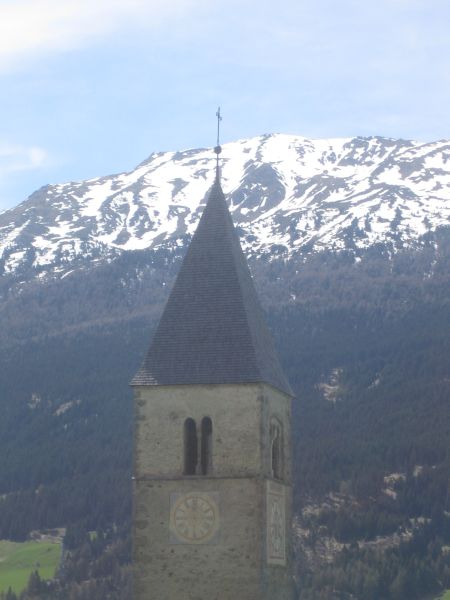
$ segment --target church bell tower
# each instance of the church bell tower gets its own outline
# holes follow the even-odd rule
[[[219,168],[217,164],[216,177],[196,232],[189,247],[144,362],[132,381],[135,398],[135,433],[133,515],[134,600],[293,600],[291,553],[291,389],[281,369],[221,187]]]

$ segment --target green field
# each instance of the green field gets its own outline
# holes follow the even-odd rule
[[[16,593],[23,590],[26,586],[31,572],[37,570],[42,579],[53,579],[60,557],[60,543],[38,542],[34,541],[21,543],[17,543],[4,540],[0,542],[0,591],[6,591],[10,586]]]
[[[438,596],[440,597],[436,600],[450,600],[450,590],[446,590],[448,591],[443,594],[444,595]]]

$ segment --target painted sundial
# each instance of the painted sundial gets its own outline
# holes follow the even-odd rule
[[[286,507],[285,490],[284,486],[268,480],[267,485],[267,557],[269,564],[273,564],[286,565]]]
[[[219,516],[217,501],[214,497],[217,494],[193,493],[180,495],[176,494],[171,497],[171,513],[170,517],[172,538],[172,542],[185,543],[192,543],[196,544],[211,543],[213,536],[217,533]]]
[[[283,498],[273,498],[269,517],[270,521],[269,529],[270,533],[270,542],[274,556],[283,556],[284,542],[284,513],[282,504]]]

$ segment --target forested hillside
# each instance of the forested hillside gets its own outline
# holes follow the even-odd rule
[[[222,184],[285,369],[297,397],[294,406],[295,543],[297,583],[301,600],[429,600],[450,586],[449,480],[450,466],[450,143],[445,140],[427,143],[378,137],[312,140],[297,136],[269,134],[224,145],[221,161]],[[43,187],[18,206],[0,215],[0,539],[25,540],[33,529],[67,528],[58,579],[49,586],[34,575],[24,598],[87,600],[129,600],[129,537],[131,502],[132,396],[128,382],[139,367],[212,183],[215,156],[210,150],[195,149],[154,154],[129,173]]]
[[[297,578],[301,599],[424,599],[450,586],[450,503],[449,499],[450,445],[450,233],[446,227],[423,239],[420,247],[391,253],[380,245],[355,256],[350,252],[306,254],[290,260],[259,257],[250,264],[278,346],[281,360],[296,393],[294,429],[295,483],[295,535]],[[1,442],[0,483],[0,538],[24,540],[32,529],[67,526],[65,558],[59,584],[40,587],[38,598],[103,599],[107,588],[111,598],[127,598],[132,430],[130,379],[142,358],[180,262],[181,251],[146,250],[127,253],[110,262],[79,270],[59,279],[41,280],[20,274],[2,278],[0,361]],[[87,532],[97,531],[95,546]]]

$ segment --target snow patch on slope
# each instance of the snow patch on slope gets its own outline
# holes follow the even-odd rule
[[[287,257],[298,252],[311,252],[327,249],[358,251],[379,243],[389,243],[394,250],[412,244],[426,232],[450,224],[450,143],[446,141],[426,143],[375,137],[312,140],[298,136],[275,134],[246,139],[224,145],[221,157],[222,186],[228,198],[234,222],[239,226],[244,248],[249,253],[266,253],[281,252]],[[215,173],[215,156],[210,149],[191,150],[153,154],[132,172],[51,186],[39,190],[18,207],[0,214],[0,251],[4,272],[12,273],[26,264],[50,270],[67,271],[78,258],[101,260],[118,252],[181,245],[194,232]]]

